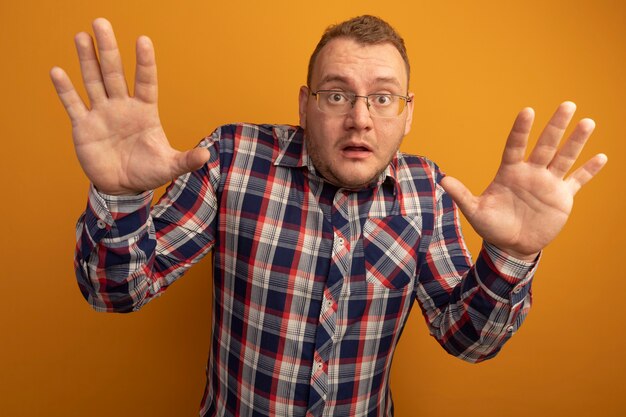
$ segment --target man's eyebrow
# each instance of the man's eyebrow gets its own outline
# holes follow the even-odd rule
[[[377,77],[374,81],[374,83],[379,84],[392,84],[398,86],[396,87],[402,88],[402,86],[399,80],[395,77]]]
[[[335,74],[329,74],[324,76],[320,82],[320,85],[333,82],[339,82],[345,84],[350,85],[351,83],[349,78],[341,75]],[[395,77],[376,77],[372,82],[372,84],[392,84],[400,88],[402,88],[400,81]]]
[[[345,84],[349,84],[349,79],[346,77],[340,75],[334,74],[329,74],[322,78],[322,79],[319,84],[324,84],[337,81]]]

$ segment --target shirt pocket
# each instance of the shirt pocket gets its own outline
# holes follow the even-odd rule
[[[371,218],[366,221],[363,230],[363,243],[366,281],[371,284],[380,286],[390,289],[402,289],[412,281],[416,274],[418,247],[421,238],[422,224],[421,217],[391,216],[382,218]]]

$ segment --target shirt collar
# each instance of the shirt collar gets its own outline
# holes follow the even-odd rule
[[[273,162],[275,166],[292,167],[290,168],[308,167],[310,163],[304,140],[304,131],[301,127],[280,125],[274,127],[273,132],[274,137],[279,146],[279,151]]]

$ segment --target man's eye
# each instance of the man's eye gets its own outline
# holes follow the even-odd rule
[[[376,105],[378,105],[383,106],[391,104],[392,100],[392,97],[389,95],[376,95],[374,101]]]
[[[330,93],[328,98],[331,103],[336,104],[343,103],[346,99],[344,95],[340,93]]]

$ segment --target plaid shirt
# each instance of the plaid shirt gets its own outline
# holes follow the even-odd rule
[[[132,197],[110,197],[91,190],[88,207],[78,223],[76,269],[81,292],[96,310],[126,312],[136,310],[161,293],[196,262],[213,249],[214,286],[212,342],[201,416],[393,416],[393,405],[388,383],[393,353],[413,304],[416,299],[432,334],[449,353],[474,363],[494,356],[522,322],[530,306],[530,282],[536,265],[512,259],[486,243],[473,266],[461,235],[457,208],[439,184],[443,175],[433,163],[424,158],[399,153],[371,187],[355,192],[335,187],[318,176],[307,153],[302,129],[289,126],[232,125],[221,127],[199,144],[211,152],[211,160],[201,169],[174,180],[156,206],[151,208],[152,192]]]

